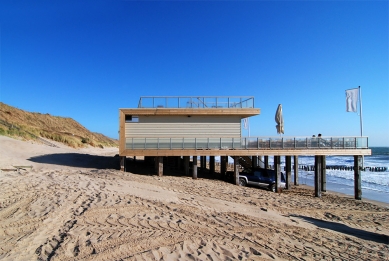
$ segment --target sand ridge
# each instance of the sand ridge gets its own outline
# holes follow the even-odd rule
[[[23,152],[18,151],[19,142],[6,141],[14,146],[8,147],[0,137],[0,152],[13,156],[15,161],[19,160],[34,165],[32,169],[0,173],[1,194],[0,199],[0,260],[7,260],[385,260],[389,259],[389,207],[327,193],[320,199],[314,198],[312,190],[297,187],[279,194],[256,188],[236,186],[219,180],[203,179],[193,180],[189,177],[147,175],[102,168],[94,159],[81,168],[78,163],[73,165],[67,161],[51,162],[45,158],[44,162],[30,161],[31,157],[54,154],[51,149],[35,144],[23,145]],[[53,151],[73,160],[77,153],[83,154],[91,152],[69,150],[65,148]],[[114,155],[114,151],[94,150],[93,156],[103,155],[101,159],[107,160]],[[0,164],[3,169],[8,163],[1,158]]]

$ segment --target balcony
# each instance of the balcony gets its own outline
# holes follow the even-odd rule
[[[217,108],[254,108],[254,97],[250,96],[198,96],[169,96],[157,97],[147,96],[142,98],[141,96],[138,104],[138,108],[183,108],[187,109],[194,108],[204,108],[208,109]]]
[[[313,149],[311,150],[342,149],[368,149],[368,137],[325,137],[321,138],[307,137],[253,137],[231,138],[226,138],[221,138],[127,138],[125,148],[128,150],[302,150]]]

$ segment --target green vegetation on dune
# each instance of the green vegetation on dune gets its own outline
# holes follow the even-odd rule
[[[108,147],[114,147],[118,146],[118,141],[98,133],[91,132],[75,120],[65,117],[53,116],[49,114],[33,113],[18,109],[0,102],[0,135],[20,138],[26,140],[35,140],[42,138],[62,143],[74,148],[83,147],[88,145],[101,148]]]

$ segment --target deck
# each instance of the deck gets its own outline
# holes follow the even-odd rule
[[[126,139],[125,152],[126,156],[264,156],[268,155],[281,156],[320,155],[371,155],[371,151],[368,147],[368,137],[324,137],[320,138],[310,137],[256,137],[226,138],[131,138]]]

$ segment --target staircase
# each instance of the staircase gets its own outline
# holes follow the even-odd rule
[[[241,166],[246,169],[251,169],[252,167],[252,158],[249,156],[240,156],[238,160],[239,160],[240,167]],[[264,162],[259,159],[258,160],[258,167],[263,168],[264,168],[265,165]]]

